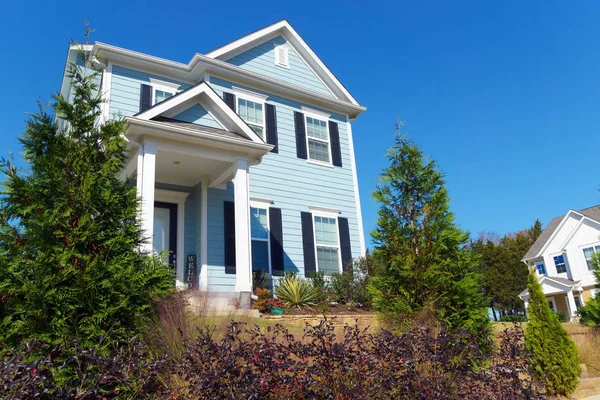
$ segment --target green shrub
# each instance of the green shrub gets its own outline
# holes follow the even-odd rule
[[[529,302],[527,313],[529,321],[525,333],[525,343],[527,351],[532,354],[532,365],[530,369],[531,374],[535,379],[545,382],[547,394],[568,396],[576,389],[581,371],[579,363],[577,347],[570,338],[555,314],[550,309],[541,287],[534,272],[531,272],[528,278]]]
[[[556,316],[558,321],[562,323],[564,322],[568,322],[568,318],[566,313],[559,311],[554,312],[554,313]]]
[[[278,283],[275,288],[275,294],[286,306],[291,307],[301,308],[314,306],[319,301],[319,290],[312,285],[310,281],[298,277],[294,274],[286,274]]]
[[[511,323],[520,322],[525,322],[527,321],[527,317],[524,315],[504,315],[498,320],[501,322],[513,322]]]
[[[320,271],[312,273],[307,276],[308,279],[311,283],[314,288],[318,291],[319,295],[317,301],[318,304],[324,303],[328,303],[330,299],[328,297],[328,287],[329,285],[327,281],[323,272]]]
[[[270,283],[270,275],[266,272],[262,270],[252,270],[252,280],[253,288],[254,290],[258,288],[263,289],[269,289]]]
[[[337,301],[343,304],[355,305],[362,307],[370,307],[371,303],[371,295],[368,290],[369,276],[366,271],[361,268],[365,263],[366,258],[364,257],[352,261],[347,268],[348,270],[341,273],[334,273],[331,277],[330,286]]]
[[[5,178],[0,208],[0,342],[9,346],[36,338],[55,345],[75,339],[83,346],[96,347],[100,336],[108,344],[141,331],[141,321],[153,312],[153,301],[174,290],[173,270],[157,257],[138,251],[144,240],[138,218],[139,202],[134,188],[120,178],[128,153],[128,143],[125,139],[125,120],[116,118],[102,123],[101,112],[102,99],[98,84],[101,74],[71,65],[73,102],[57,95],[50,111],[42,105],[38,113],[29,117],[21,141],[26,169],[17,168],[11,161],[1,160],[0,171]],[[63,130],[57,124],[61,120],[65,122]]]

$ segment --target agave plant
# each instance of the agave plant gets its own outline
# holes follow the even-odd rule
[[[286,306],[301,308],[313,306],[319,301],[319,290],[312,285],[308,280],[305,280],[293,275],[288,275],[279,281],[279,283],[275,288],[275,294],[279,299],[283,301]]]

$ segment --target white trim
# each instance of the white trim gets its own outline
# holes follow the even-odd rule
[[[344,114],[349,114],[354,118],[366,110],[364,106],[304,88],[300,86],[243,69],[229,63],[199,54],[194,55],[189,63],[185,64],[125,49],[96,41],[93,52],[96,56],[105,60],[109,59],[116,64],[153,74],[168,76],[179,81],[195,85],[209,69],[213,76],[246,85],[304,103],[311,104]],[[67,79],[63,79],[63,83],[61,87],[61,93],[69,91]]]
[[[200,268],[199,278],[200,276],[199,288],[204,291],[208,290],[208,217],[208,186],[204,178],[201,183],[200,215],[201,221],[201,232],[200,263]]]
[[[251,245],[250,222],[249,191],[249,166],[247,160],[238,160],[235,164],[237,168],[234,179],[234,204],[235,226],[236,281],[235,288],[235,292],[252,292]]]
[[[211,101],[215,108],[233,123],[228,125],[223,125],[226,129],[242,135],[250,139],[254,142],[264,144],[265,142],[232,110],[227,105],[210,87],[205,81],[199,84],[150,108],[142,113],[136,114],[135,118],[143,120],[149,120],[164,113],[173,108],[199,97],[200,104],[208,111],[210,107],[206,108],[209,104],[206,100]],[[205,100],[204,103],[200,100]]]
[[[273,201],[269,199],[259,198],[255,197],[251,197],[250,200],[250,207],[259,208],[270,208],[273,203]]]
[[[594,270],[589,268],[587,264],[588,259],[585,256],[584,249],[592,248],[593,252],[594,250],[594,255],[595,255],[600,252],[600,251],[596,251],[596,247],[600,245],[600,241],[595,241],[597,242],[593,242],[590,244],[586,244],[578,246],[579,251],[582,252],[579,254],[582,254],[585,266],[584,272],[590,272]]]
[[[248,100],[258,103],[264,103],[264,102],[268,97],[268,95],[263,95],[265,94],[258,93],[242,88],[234,86],[232,86],[232,90],[234,95],[239,96]]]
[[[176,253],[176,269],[177,273],[176,288],[186,288],[185,281],[185,256],[184,252],[185,234],[185,199],[189,196],[189,192],[174,191],[162,189],[155,189],[154,201],[163,202],[177,205],[177,222]]]
[[[318,255],[318,247],[332,248],[336,248],[337,252],[338,266],[338,272],[341,273],[343,272],[343,266],[341,258],[341,250],[339,234],[339,223],[337,214],[331,212],[336,210],[329,209],[328,212],[326,208],[314,207],[311,210],[312,217],[312,221],[314,244],[315,264],[316,268],[316,272],[319,272]],[[316,224],[315,217],[327,218],[334,219],[337,233],[336,238],[337,246],[334,245],[322,244],[317,243],[316,230]]]
[[[308,206],[310,212],[314,215],[325,217],[333,218],[337,219],[341,211],[337,209],[330,208],[318,206]]]
[[[335,168],[335,166],[331,163],[329,163],[317,160],[309,159],[307,158],[306,162],[310,164],[313,164],[330,168]]]
[[[366,253],[366,249],[363,224],[362,211],[359,192],[359,187],[358,183],[356,163],[355,158],[355,153],[353,139],[353,135],[351,123],[348,116],[346,116],[347,120],[347,128],[352,172],[354,191],[355,203],[356,211],[359,233],[359,240],[361,252],[361,256],[364,256]]]
[[[274,44],[274,51],[275,55],[274,60],[274,64],[279,67],[284,67],[282,68],[290,69],[289,62],[289,46],[286,44]],[[280,50],[284,51],[280,56]],[[319,76],[315,74],[317,77]]]
[[[235,96],[235,104],[236,114],[249,125],[258,127],[262,128],[262,135],[264,138],[260,138],[266,141],[266,107],[264,101],[268,96],[259,95],[249,91],[242,89],[233,87],[233,92]],[[241,116],[239,109],[239,103],[241,99],[247,102],[252,102],[255,104],[260,104],[262,111],[262,124],[258,124],[254,122],[244,120]]]
[[[568,258],[566,257],[566,253],[562,252],[557,252],[559,253],[552,253],[547,255],[552,259],[552,261],[557,275],[566,274],[568,274],[570,268],[569,267]],[[558,272],[557,266],[554,257],[558,257],[560,256],[564,257],[563,258],[563,262],[565,267],[565,272]]]
[[[312,50],[307,44],[286,20],[282,20],[239,39],[206,54],[209,58],[225,60],[229,58],[231,53],[250,47],[274,37],[279,33],[297,50],[299,56],[303,56],[307,65],[313,69],[318,77],[326,81],[326,85],[333,94],[339,97],[344,97],[353,104],[358,105],[356,101],[340,82]]]
[[[110,116],[110,103],[111,97],[112,75],[112,69],[113,65],[110,61],[107,66],[103,71],[102,86],[102,94],[104,100],[102,104],[102,117],[105,122],[109,120]]]
[[[560,250],[564,252],[568,244],[575,235],[581,226],[582,226],[586,219],[585,217],[584,217],[579,220],[575,226],[568,235],[559,248]]]
[[[323,116],[326,114],[321,114],[321,116],[312,112],[303,112],[304,117],[305,131],[306,144],[307,162],[310,162],[327,166],[333,166],[332,160],[332,156],[331,141],[329,129],[329,118],[325,119]],[[327,144],[328,156],[329,160],[327,162],[310,158],[310,151],[309,140],[317,141],[318,142]],[[308,132],[308,118],[319,121],[325,122],[325,129],[327,133],[327,140],[321,139],[322,138],[309,137]]]
[[[329,120],[331,116],[332,115],[325,112],[317,110],[303,106],[301,106],[301,110],[306,116],[307,114],[313,118],[323,120],[323,119],[328,120]]]
[[[254,199],[250,198],[250,209],[253,208],[266,210],[267,234],[267,239],[259,238],[253,238],[251,228],[251,221],[249,222],[250,238],[251,243],[250,246],[252,246],[252,241],[259,241],[267,243],[267,273],[272,276],[271,256],[270,227],[270,211],[271,201],[262,199]],[[250,267],[253,271],[252,259],[250,259]]]
[[[170,92],[174,91],[178,91],[181,85],[180,84],[153,78],[149,78],[150,83],[151,81],[151,86],[159,89],[160,90],[165,89]]]

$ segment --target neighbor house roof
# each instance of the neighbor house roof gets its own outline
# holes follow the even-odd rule
[[[600,204],[595,206],[590,207],[580,210],[570,210],[567,214],[555,217],[551,220],[538,238],[523,257],[522,261],[527,261],[540,256],[540,253],[559,227],[567,215],[572,212],[582,215],[587,218],[600,223]]]

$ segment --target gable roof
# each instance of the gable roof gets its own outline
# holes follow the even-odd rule
[[[580,210],[570,210],[567,214],[555,217],[551,220],[538,238],[523,257],[522,261],[527,261],[539,256],[542,251],[566,218],[571,213],[576,213],[594,221],[600,223],[600,205],[590,207]]]
[[[287,20],[283,19],[275,23],[260,29],[209,52],[204,56],[214,59],[225,61],[249,49],[265,42],[279,35],[283,36],[294,48],[301,57],[332,92],[336,97],[350,102],[355,105],[359,104],[344,86],[295,30]]]
[[[172,117],[192,106],[199,103],[208,111],[212,113],[219,123],[229,131],[242,137],[250,140],[255,143],[266,144],[246,123],[237,113],[233,112],[220,96],[204,81],[200,81],[199,83],[141,112],[137,113],[134,117],[143,120],[162,120],[162,122],[173,122]],[[165,121],[166,118],[171,121]]]

